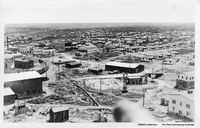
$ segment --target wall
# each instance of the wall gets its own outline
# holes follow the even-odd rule
[[[8,96],[4,96],[4,105],[8,105],[16,103],[15,102],[15,95],[6,95]]]
[[[190,100],[180,95],[169,95],[169,111],[175,113],[179,113],[179,110],[183,111],[182,112],[182,116],[185,116],[189,118],[194,120],[194,102],[193,102]],[[176,100],[176,104],[174,104],[172,103],[172,99]],[[186,104],[189,104],[190,106],[190,108],[186,108]],[[187,112],[188,111],[192,112],[191,113],[188,117]],[[182,102],[182,106],[180,106],[180,102]],[[175,108],[175,110],[173,110],[173,105]]]
[[[194,81],[194,77],[187,76],[183,74],[178,74],[177,77],[177,79],[181,80],[190,81]],[[186,78],[187,78],[187,79],[186,80]]]
[[[109,71],[118,70],[121,72],[125,72],[126,74],[126,72],[133,73],[138,73],[142,71],[144,71],[144,66],[142,65],[137,66],[139,67],[134,68],[120,67],[115,66],[105,65],[105,70]]]
[[[4,83],[4,87],[10,87],[15,93],[19,93],[20,94],[24,93],[24,92],[28,94],[28,89],[29,91],[29,95],[36,94],[38,94],[42,93],[42,79],[40,78],[36,78],[38,79],[31,79],[18,81],[10,82],[6,82]],[[35,88],[35,93],[33,91]]]
[[[177,87],[180,86],[184,88],[188,88],[189,87],[194,88],[194,81],[189,81],[181,80],[177,79],[176,81],[176,85]]]
[[[33,68],[34,66],[34,61],[29,61],[25,62],[21,61],[14,61],[15,67],[15,68],[19,68],[26,69]]]
[[[68,120],[69,118],[69,114],[68,110],[58,112],[54,113],[52,112],[54,111],[50,110],[50,122],[64,122]]]

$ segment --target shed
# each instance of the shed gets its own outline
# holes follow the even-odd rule
[[[166,106],[168,106],[169,102],[169,99],[163,98],[161,98],[161,105]]]
[[[4,88],[4,106],[7,105],[14,104],[15,102],[15,94],[12,90],[12,89],[8,87],[9,88]]]
[[[144,65],[133,63],[128,63],[114,62],[108,62],[105,66],[105,70],[110,71],[117,70],[121,72],[128,73],[138,73],[144,71]]]
[[[67,107],[54,107],[50,109],[50,120],[48,121],[53,122],[64,122],[68,120],[69,120],[69,108]]]

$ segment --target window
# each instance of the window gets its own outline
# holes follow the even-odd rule
[[[180,102],[180,106],[182,106],[182,102]]]
[[[35,93],[35,89],[33,89],[33,95]]]
[[[186,104],[186,108],[190,108],[190,105],[188,104]]]
[[[182,115],[182,111],[180,109],[179,111],[179,115]]]
[[[175,104],[176,104],[176,100],[172,100],[172,103]]]
[[[175,107],[173,105],[173,110],[175,110]]]
[[[190,114],[190,112],[188,110],[187,113],[188,117]]]
[[[187,81],[187,76],[186,79]]]
[[[39,87],[38,92],[41,92],[41,89]]]
[[[27,94],[30,94],[30,90],[27,90]]]
[[[178,77],[179,79],[179,74]]]
[[[183,80],[183,75],[182,78]]]

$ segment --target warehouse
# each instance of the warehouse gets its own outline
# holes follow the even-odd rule
[[[4,105],[8,105],[16,103],[15,102],[15,94],[12,90],[11,88],[4,88]]]
[[[128,73],[138,73],[144,71],[144,65],[132,63],[128,63],[114,62],[108,62],[105,66],[105,70],[110,71],[117,70],[121,72]]]
[[[66,107],[53,107],[55,108],[51,108],[49,114],[50,112],[50,118],[49,122],[64,122],[68,120],[69,118],[69,109]]]
[[[29,71],[27,72],[15,73],[9,74],[5,74],[4,77],[4,87],[10,87],[12,89],[14,93],[19,94],[24,94],[31,95],[38,94],[42,93],[42,85],[43,77],[36,71]]]
[[[34,61],[32,60],[20,59],[16,59],[15,58],[14,63],[15,68],[27,69],[35,67],[34,66]]]

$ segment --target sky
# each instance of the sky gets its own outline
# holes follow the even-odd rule
[[[24,0],[3,0],[3,17],[4,23],[94,23],[117,22],[195,22],[195,0],[83,0]]]

